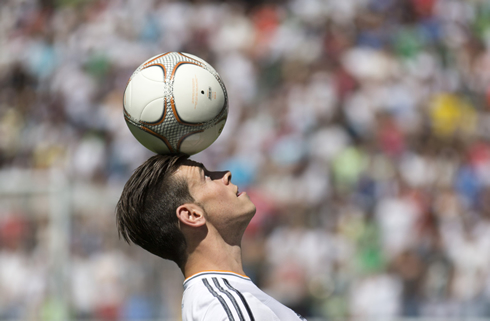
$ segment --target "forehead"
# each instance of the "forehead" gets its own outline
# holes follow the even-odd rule
[[[190,159],[186,159],[182,161],[181,166],[195,167],[200,168],[204,168],[204,165],[201,163]]]
[[[183,178],[190,184],[194,183],[198,180],[199,180],[201,173],[201,171],[205,169],[204,165],[201,163],[189,159],[185,159],[179,167],[174,174],[175,175]]]

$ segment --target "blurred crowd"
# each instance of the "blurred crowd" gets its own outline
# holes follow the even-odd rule
[[[258,210],[243,239],[244,271],[265,291],[306,317],[333,318],[438,317],[490,317],[490,2],[483,0],[300,0],[278,1],[42,0],[3,0],[0,4],[0,170],[57,168],[65,172],[73,184],[82,183],[93,188],[120,190],[132,171],[152,154],[139,145],[127,128],[122,113],[122,98],[127,80],[136,67],[148,58],[165,51],[181,51],[195,54],[212,64],[225,82],[230,100],[228,121],[221,136],[210,148],[192,157],[213,170],[230,169],[235,184],[248,191]],[[19,206],[0,208],[0,319],[63,319],[67,314],[77,319],[136,320],[147,318],[179,319],[183,278],[175,264],[161,260],[118,240],[113,213],[99,199],[86,202],[91,207],[73,206],[70,218],[70,253],[65,297],[69,310],[53,299],[45,248],[49,237],[49,216],[36,213],[36,209]]]

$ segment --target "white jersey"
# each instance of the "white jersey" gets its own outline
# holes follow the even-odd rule
[[[262,291],[247,277],[232,272],[210,271],[206,271],[194,275],[188,278],[184,282],[184,290],[182,304],[182,317],[183,321],[299,321],[306,320],[293,311]]]

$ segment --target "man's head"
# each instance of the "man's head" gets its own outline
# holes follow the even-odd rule
[[[188,240],[195,241],[205,231],[211,228],[219,233],[226,242],[241,235],[255,212],[255,207],[244,192],[239,195],[237,187],[231,183],[231,174],[227,172],[210,172],[202,164],[189,160],[184,156],[157,155],[150,158],[135,171],[126,184],[116,208],[116,217],[118,230],[125,240],[139,245],[150,252],[163,258],[173,260],[182,268],[187,258],[187,252]]]
[[[181,229],[185,232],[190,231],[187,235],[187,239],[195,238],[197,228],[201,228],[212,229],[218,233],[225,242],[232,245],[239,245],[242,235],[255,212],[255,206],[250,200],[247,194],[239,191],[238,187],[231,182],[232,174],[228,171],[209,171],[202,164],[189,160],[185,160],[175,174],[175,177],[185,180],[188,184],[190,193],[194,200],[194,203],[186,202],[179,206],[176,210],[176,214],[180,222]]]

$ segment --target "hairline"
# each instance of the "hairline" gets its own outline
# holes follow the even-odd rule
[[[184,174],[180,169],[184,166],[191,168],[197,167],[201,171],[205,171],[205,167],[202,163],[186,158],[179,163],[177,167],[168,177],[168,179],[172,180],[176,183],[181,182],[185,183],[187,187],[189,195],[192,199],[192,203],[197,205],[201,207],[206,214],[207,214],[203,205],[201,202],[198,202],[191,191],[191,186],[189,178],[189,175]],[[190,161],[196,164],[185,164],[186,161]]]

